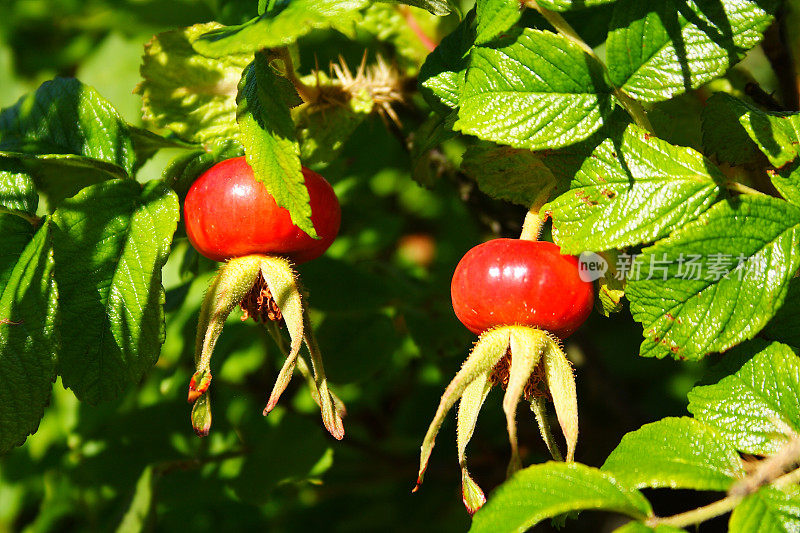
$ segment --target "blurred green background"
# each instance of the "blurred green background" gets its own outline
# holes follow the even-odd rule
[[[464,178],[446,177],[428,190],[411,180],[409,153],[396,134],[376,116],[360,126],[338,160],[321,170],[339,194],[343,210],[342,234],[325,257],[300,267],[331,382],[348,407],[345,439],[337,443],[323,430],[317,409],[299,377],[293,381],[278,408],[266,419],[260,414],[283,359],[260,326],[231,317],[214,354],[213,425],[210,437],[201,440],[192,433],[185,396],[191,369],[198,306],[215,266],[194,253],[180,230],[163,278],[167,293],[167,337],[160,360],[141,385],[114,404],[82,405],[57,382],[51,403],[37,433],[0,461],[0,531],[103,531],[117,529],[131,505],[154,509],[148,526],[158,531],[307,531],[465,531],[470,521],[462,505],[453,420],[443,426],[422,490],[411,495],[418,467],[419,445],[445,385],[456,372],[475,338],[453,316],[449,296],[450,277],[463,252],[486,238],[517,233],[524,214],[518,208],[484,198]],[[256,1],[190,0],[3,0],[0,9],[0,108],[13,104],[19,96],[55,76],[74,76],[95,87],[129,122],[140,125],[140,98],[134,94],[143,45],[157,32],[210,20],[236,24],[256,15]],[[638,358],[641,329],[625,311],[609,320],[595,314],[565,345],[577,371],[581,432],[577,460],[598,467],[625,432],[665,416],[685,414],[685,395],[705,366]],[[490,394],[468,452],[473,477],[489,491],[502,482],[509,454],[499,392]],[[340,53],[356,66],[364,49],[384,46],[369,39],[344,45],[341,36],[324,32],[307,41],[302,57],[334,57]],[[691,126],[671,133],[689,145],[696,141],[699,104],[664,104],[661,124],[674,129],[678,119]],[[520,410],[520,439],[526,464],[546,460],[546,451],[532,417]],[[581,521],[567,523],[568,531],[609,531],[617,519],[587,512]],[[703,503],[674,492],[665,498],[653,493],[656,509],[663,514]],[[768,88],[775,85],[765,60],[756,50],[742,67]],[[140,179],[155,179],[174,154],[162,151],[140,173]],[[406,131],[420,122],[419,111],[400,110]]]

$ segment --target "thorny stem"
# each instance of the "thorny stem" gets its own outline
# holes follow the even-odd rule
[[[17,216],[25,220],[35,227],[36,227],[41,223],[41,218],[37,216],[29,214],[23,211],[16,210],[10,209],[4,207],[0,207],[0,214],[9,214]]]
[[[652,517],[645,522],[647,526],[654,528],[658,525],[666,525],[681,528],[700,523],[732,511],[743,499],[759,490],[759,488],[771,482],[773,486],[780,487],[800,482],[800,468],[795,469],[786,474],[782,474],[788,467],[796,464],[800,458],[800,437],[795,437],[775,455],[759,462],[754,471],[731,488],[727,497],[702,507],[667,517]]]
[[[278,58],[284,63],[285,69],[284,75],[294,86],[304,103],[309,103],[315,101],[316,97],[316,91],[301,81],[296,74],[291,54],[287,47],[282,47],[277,50]]]
[[[586,43],[582,39],[566,20],[558,13],[546,9],[539,6],[537,0],[525,0],[525,5],[534,9],[540,13],[559,33],[578,46],[607,71],[607,67],[603,61],[599,58],[591,47]],[[614,94],[618,101],[626,111],[633,119],[637,125],[653,133],[653,128],[648,119],[645,111],[640,104],[617,87],[612,86]]]

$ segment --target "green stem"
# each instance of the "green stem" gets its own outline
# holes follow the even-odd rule
[[[22,218],[28,222],[35,227],[38,227],[41,221],[40,217],[27,213],[23,211],[15,210],[3,207],[0,207],[0,214],[10,214]]]
[[[776,479],[773,485],[777,487],[782,487],[794,484],[800,483],[800,467]]]
[[[679,528],[684,528],[688,526],[700,523],[732,511],[742,500],[744,496],[738,495],[736,496],[729,496],[706,506],[702,507],[683,513],[663,518],[654,517],[646,521],[646,525],[653,528],[659,525],[667,525]]]
[[[753,492],[758,490],[761,486],[755,486],[751,492],[731,495],[705,506],[689,511],[664,518],[654,517],[646,521],[646,525],[653,528],[659,525],[667,525],[679,528],[683,528],[703,522],[732,511],[743,499]],[[800,482],[800,467],[774,480],[773,485],[779,487],[797,483]]]
[[[599,58],[591,47],[586,43],[563,17],[558,13],[541,7],[536,0],[526,0],[525,4],[539,12],[553,27],[559,33],[578,46],[588,55],[598,63],[607,73],[607,67],[603,61]],[[652,125],[651,125],[644,109],[639,103],[629,96],[620,89],[612,85],[614,95],[620,104],[632,118],[637,125],[653,133]]]
[[[744,194],[749,194],[753,195],[768,196],[762,192],[741,183],[733,181],[725,183],[725,187],[729,190],[737,192]]]
[[[539,210],[540,206],[534,205],[527,213],[524,221],[520,238],[522,240],[538,241],[544,221],[539,214]]]
[[[284,75],[294,86],[304,103],[315,102],[317,94],[315,90],[304,83],[299,78],[296,73],[290,51],[287,47],[282,47],[276,50],[279,59],[284,63],[285,69]]]

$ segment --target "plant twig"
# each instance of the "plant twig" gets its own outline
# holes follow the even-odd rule
[[[725,187],[729,190],[737,192],[744,194],[767,196],[766,194],[762,192],[741,183],[733,181],[725,182]]]
[[[278,58],[284,63],[285,69],[284,75],[294,86],[303,102],[308,103],[315,101],[317,94],[315,90],[304,83],[299,78],[296,73],[291,55],[287,47],[283,47],[276,50]]]
[[[0,207],[0,214],[10,214],[22,218],[28,222],[35,227],[38,227],[41,221],[41,218],[35,215],[32,215],[23,211]]]
[[[586,43],[563,17],[558,13],[541,7],[536,0],[525,0],[525,5],[534,9],[542,15],[553,27],[559,33],[578,46],[607,72],[607,67],[603,61],[599,58],[591,47]],[[653,133],[653,128],[649,120],[644,109],[640,104],[617,87],[612,86],[613,92],[618,101],[634,121],[637,125]]]
[[[780,487],[800,482],[800,467],[784,475],[787,468],[797,464],[800,459],[800,437],[795,436],[776,454],[759,462],[753,472],[740,481],[733,485],[729,491],[729,495],[722,499],[705,506],[682,513],[666,517],[652,517],[646,521],[646,525],[653,528],[658,525],[666,525],[681,528],[700,523],[732,511],[744,498],[756,492],[763,486],[771,483],[775,486]]]
[[[724,514],[733,510],[741,501],[746,496],[740,495],[735,496],[729,496],[705,506],[689,511],[664,518],[654,517],[645,522],[649,527],[654,528],[659,525],[667,525],[679,528],[684,528],[688,526],[700,523]]]

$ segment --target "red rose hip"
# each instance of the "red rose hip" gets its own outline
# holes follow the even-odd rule
[[[566,338],[588,318],[593,306],[593,283],[580,280],[578,262],[575,256],[561,255],[559,246],[549,242],[509,239],[495,239],[474,247],[466,253],[457,266],[451,283],[451,299],[456,316],[468,329],[479,334],[490,328],[503,325],[523,325],[544,329],[562,338]]]
[[[313,239],[291,222],[289,211],[278,206],[263,184],[256,181],[252,169],[242,156],[216,164],[197,179],[188,192],[184,204],[184,217],[188,238],[199,253],[215,261],[223,261],[231,258],[252,254],[281,255],[299,264],[321,256],[335,238],[340,226],[340,206],[332,187],[322,176],[306,168],[302,169],[310,198],[311,218],[320,239]]]

